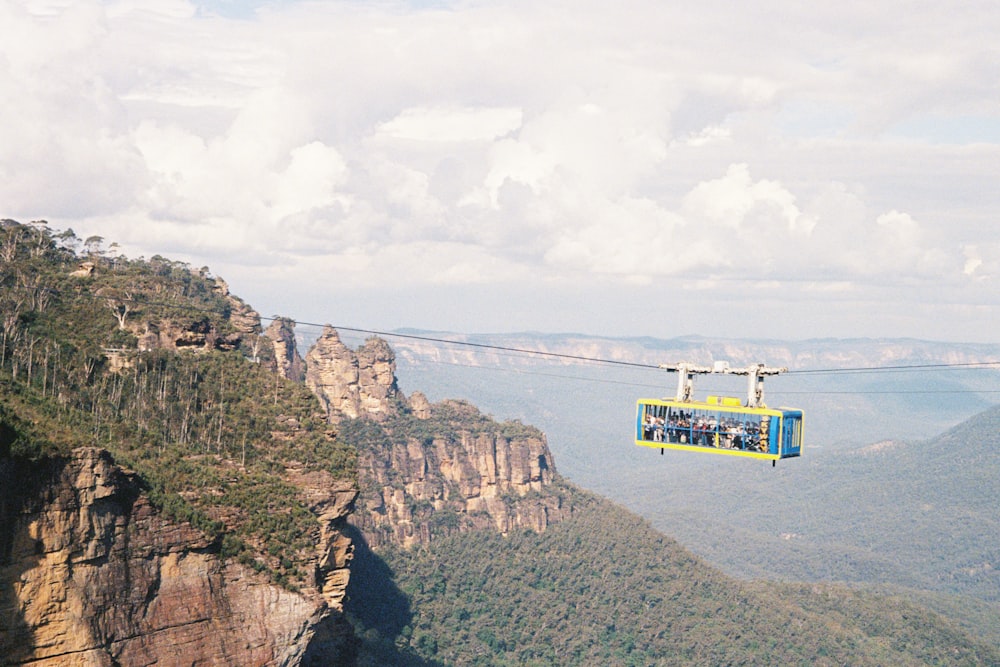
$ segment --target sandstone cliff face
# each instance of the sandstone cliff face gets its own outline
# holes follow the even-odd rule
[[[430,408],[432,414],[421,434],[406,433],[406,429],[391,429],[388,449],[362,449],[359,459],[359,481],[363,489],[362,507],[354,519],[374,547],[391,542],[405,547],[429,543],[435,538],[474,529],[491,528],[503,534],[522,528],[542,532],[550,525],[565,518],[571,510],[554,487],[555,467],[543,433],[526,427],[506,429],[485,419],[473,405],[454,401],[446,401]]]
[[[416,391],[411,394],[409,401],[409,406],[413,416],[418,419],[425,420],[431,418],[431,404],[424,393]]]
[[[295,665],[315,659],[324,664],[349,664],[353,651],[353,632],[340,613],[349,548],[336,528],[354,498],[315,492],[324,541],[319,547],[317,576],[322,590],[296,594],[277,587],[240,564],[220,558],[218,547],[193,528],[165,520],[149,505],[133,475],[115,465],[107,453],[96,449],[76,450],[73,458],[31,468],[8,460],[0,461],[0,650],[4,663],[45,666],[168,665]]]
[[[522,527],[540,532],[572,511],[553,488],[555,465],[542,432],[525,426],[498,424],[467,403],[449,400],[433,406],[422,393],[415,391],[408,402],[397,387],[394,350],[382,339],[371,338],[355,353],[345,346],[334,329],[328,326],[307,356],[306,381],[326,407],[329,421],[336,424],[348,419],[370,419],[382,425],[385,446],[374,446],[370,435],[353,437],[349,434],[366,431],[346,425],[345,435],[359,450],[359,484],[362,490],[361,508],[351,521],[363,531],[372,548],[389,542],[408,547],[431,542],[434,538],[473,529],[492,528],[504,534]]]
[[[171,319],[130,319],[125,308],[130,297],[113,290],[98,290],[98,294],[104,297],[110,306],[117,305],[120,318],[120,326],[136,336],[138,350],[145,351],[157,349],[175,350],[231,350],[241,348],[250,337],[255,339],[261,328],[259,314],[243,301],[229,292],[228,285],[220,278],[215,278],[214,291],[226,300],[229,310],[228,320],[234,331],[226,334],[220,333],[207,317],[191,323],[179,324]]]
[[[370,339],[355,353],[342,343],[336,330],[327,326],[313,347],[306,355],[306,383],[320,399],[326,409],[328,420],[335,424],[343,418],[356,418],[363,416],[375,419],[383,419],[396,411],[395,402],[400,396],[395,377],[395,359],[393,351],[385,341],[377,338]]]
[[[231,294],[227,283],[222,278],[215,278],[215,291],[226,299],[230,308],[229,320],[239,336],[246,336],[260,331],[260,315],[241,299]]]
[[[274,353],[274,371],[279,375],[295,382],[305,382],[305,363],[297,349],[294,331],[295,323],[288,319],[280,318],[274,320],[264,333],[265,337],[271,341]]]
[[[350,564],[354,550],[352,541],[345,532],[347,519],[354,510],[358,492],[353,480],[334,480],[328,471],[307,471],[295,468],[286,470],[286,479],[303,491],[309,509],[316,517],[320,527],[316,548],[316,588],[331,610],[342,613],[350,572]]]

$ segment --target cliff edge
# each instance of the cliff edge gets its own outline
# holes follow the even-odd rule
[[[487,528],[506,534],[520,528],[542,532],[549,526],[572,513],[556,484],[557,472],[543,432],[516,422],[498,423],[467,402],[448,399],[432,405],[422,393],[415,391],[408,400],[397,385],[395,354],[387,342],[374,336],[353,352],[329,325],[307,355],[306,382],[326,407],[329,422],[338,426],[338,436],[357,449],[361,503],[351,521],[361,529],[372,548],[388,543],[409,547],[458,532]]]
[[[0,647],[6,664],[77,666],[229,664],[250,665],[298,665],[316,658],[324,664],[350,663],[355,648],[352,630],[342,616],[337,595],[333,601],[321,590],[295,593],[273,584],[266,576],[220,554],[220,545],[189,525],[166,520],[149,502],[136,475],[116,465],[107,452],[93,447],[74,450],[72,457],[28,465],[13,459],[0,460],[0,596]],[[343,567],[348,555],[337,550],[343,543],[326,527],[327,544],[321,546],[327,566],[339,558]],[[350,504],[344,497],[328,505],[324,519],[330,522],[345,516]]]

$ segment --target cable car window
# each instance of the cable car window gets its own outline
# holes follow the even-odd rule
[[[641,399],[637,405],[636,444],[653,447],[709,451],[720,453],[775,459],[799,455],[801,443],[801,412],[760,408],[749,408],[720,401],[716,404],[652,399]]]

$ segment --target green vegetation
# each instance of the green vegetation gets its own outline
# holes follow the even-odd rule
[[[444,539],[423,550],[386,549],[380,562],[362,552],[348,609],[363,632],[368,650],[384,657],[393,647],[407,664],[490,665],[587,665],[762,664],[785,665],[990,665],[1000,660],[1000,652],[975,644],[941,618],[904,600],[866,595],[831,586],[741,584],[716,572],[635,516],[599,498],[568,489],[578,510],[572,519],[539,534],[527,531],[504,537],[488,530]],[[378,658],[368,656],[368,664],[378,664]]]
[[[3,315],[0,334],[0,453],[28,459],[67,455],[76,446],[98,446],[108,449],[118,461],[142,474],[151,498],[168,516],[189,522],[218,539],[222,548],[291,588],[310,582],[303,566],[312,556],[318,527],[298,489],[283,478],[287,466],[326,471],[336,477],[355,478],[355,451],[335,438],[313,394],[304,386],[283,380],[267,368],[269,347],[261,344],[259,329],[233,315],[250,310],[207,273],[157,256],[149,260],[107,256],[94,239],[88,239],[86,255],[77,255],[73,233],[52,234],[42,222],[24,226],[7,220],[0,229],[0,303]],[[177,350],[162,348],[157,334],[175,335]],[[152,345],[140,345],[141,337],[152,338]]]

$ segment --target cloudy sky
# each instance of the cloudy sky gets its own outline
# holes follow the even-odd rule
[[[160,254],[210,268],[263,314],[375,329],[409,327],[466,332],[537,331],[668,337],[687,334],[780,338],[904,336],[960,341],[996,341],[1000,316],[1000,8],[994,0],[945,3],[888,0],[815,4],[788,0],[665,2],[659,0],[323,1],[150,0],[49,2],[0,0],[0,215],[115,241],[131,256]]]

